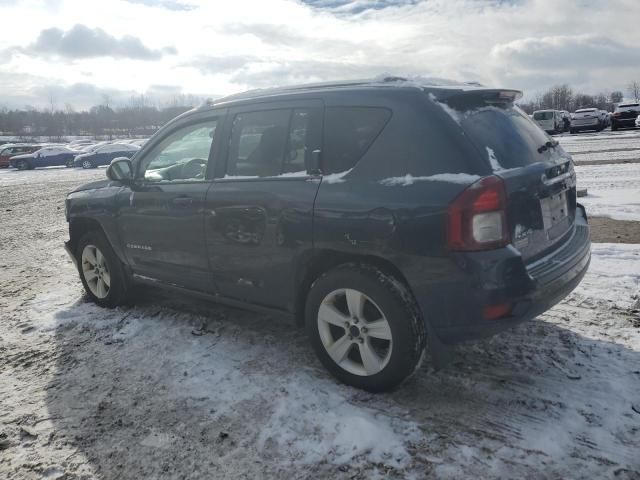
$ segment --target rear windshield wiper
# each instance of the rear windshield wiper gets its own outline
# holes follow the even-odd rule
[[[549,141],[537,148],[538,153],[542,153],[547,150],[551,148],[554,148],[559,145],[559,141],[553,140],[555,141]]]

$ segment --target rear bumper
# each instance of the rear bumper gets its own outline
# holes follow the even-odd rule
[[[630,126],[628,127],[635,126],[635,124],[636,118],[634,117],[632,118],[612,118],[612,125],[619,126]]]
[[[436,295],[415,293],[430,330],[443,344],[451,344],[474,339],[489,337],[539,315],[561,301],[580,283],[588,268],[590,261],[590,233],[583,207],[577,208],[574,230],[566,240],[551,253],[531,264],[525,265],[518,251],[511,246],[490,252],[477,252],[457,255],[454,259],[463,273],[457,281],[444,283],[437,288]],[[483,317],[484,307],[505,303],[512,304],[511,315],[497,320],[488,320]]]

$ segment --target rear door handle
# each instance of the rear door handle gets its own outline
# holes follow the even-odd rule
[[[191,205],[194,203],[194,199],[191,197],[186,196],[182,196],[180,197],[176,197],[171,200],[171,204],[175,206],[186,206]]]

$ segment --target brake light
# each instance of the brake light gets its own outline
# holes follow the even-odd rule
[[[466,189],[448,206],[448,232],[447,245],[450,250],[459,251],[473,251],[493,249],[507,245],[510,239],[506,216],[507,199],[503,181],[498,176],[489,176],[477,181]]]
[[[622,114],[619,112],[614,112],[613,115],[614,117],[618,117]]]

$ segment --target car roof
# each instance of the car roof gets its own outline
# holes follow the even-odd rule
[[[488,88],[476,82],[459,82],[436,78],[414,77],[409,78],[405,77],[387,75],[370,79],[338,81],[287,86],[265,89],[257,89],[212,100],[208,100],[195,110],[205,110],[243,101],[262,99],[272,97],[343,91],[369,91],[373,90],[401,88],[417,90],[434,93],[438,93],[440,98],[467,92],[492,92],[496,91],[511,92],[514,97],[519,97],[523,94],[517,90]]]

